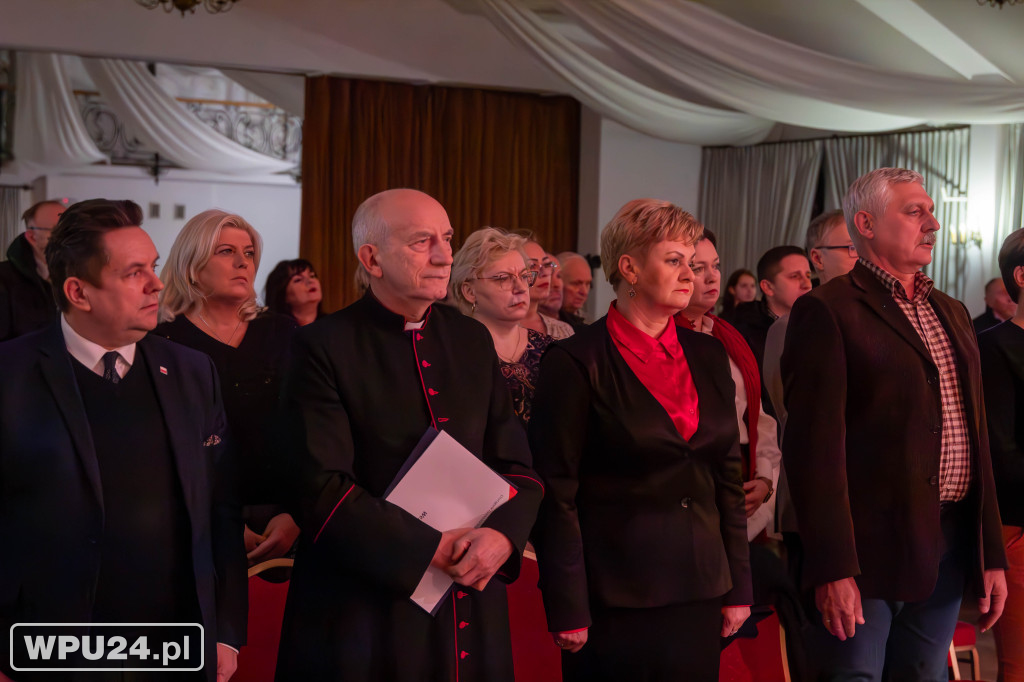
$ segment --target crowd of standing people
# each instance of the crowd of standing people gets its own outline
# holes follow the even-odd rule
[[[263,253],[261,235],[244,217],[207,210],[185,223],[157,277],[157,252],[132,201],[42,202],[25,213],[26,228],[0,266],[0,340],[0,492],[0,543],[20,549],[0,563],[0,627],[22,622],[200,622],[207,629],[206,666],[194,679],[229,680],[245,637],[245,565],[277,557],[295,557],[276,672],[278,680],[513,680],[506,585],[517,579],[528,542],[536,552],[547,623],[567,680],[718,680],[719,650],[774,610],[786,631],[793,680],[945,680],[947,653],[964,594],[977,599],[982,630],[995,626],[1002,681],[1024,680],[1024,515],[1016,492],[1024,481],[1024,230],[1011,233],[999,255],[1000,277],[986,285],[987,318],[972,321],[964,305],[935,289],[926,274],[939,224],[918,172],[882,167],[853,182],[840,210],[812,220],[804,246],[780,245],[723,281],[716,235],[682,207],[649,198],[627,202],[601,232],[600,266],[615,295],[599,319],[585,318],[595,259],[547,250],[532,233],[481,227],[456,250],[446,209],[416,189],[390,189],[367,198],[353,216],[351,236],[366,294],[342,310],[325,315],[315,266],[304,258],[280,262],[269,273],[262,305],[253,286]],[[476,527],[435,529],[384,498],[429,430],[444,431],[514,487],[515,494]],[[447,574],[456,584],[432,614],[410,600],[429,567]],[[14,670],[4,637],[0,679],[35,679]],[[95,679],[134,680],[127,670]]]

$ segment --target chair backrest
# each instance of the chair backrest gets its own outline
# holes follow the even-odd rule
[[[785,643],[785,633],[774,610],[770,615],[757,622],[758,636],[754,638],[737,638],[721,652],[719,682],[791,682]]]
[[[238,667],[232,682],[273,682],[289,581],[272,582],[259,575],[269,569],[292,567],[293,559],[273,559],[249,568],[249,602],[247,644],[241,648],[238,658]]]

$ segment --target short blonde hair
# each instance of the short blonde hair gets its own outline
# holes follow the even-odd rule
[[[161,279],[165,286],[160,295],[160,320],[170,321],[180,314],[186,314],[199,308],[206,296],[197,286],[198,275],[210,260],[223,228],[230,227],[244,230],[252,240],[254,251],[254,275],[258,270],[262,249],[262,239],[256,230],[241,216],[218,209],[210,209],[196,215],[187,222],[173,243],[166,263],[161,272]],[[255,289],[239,311],[239,318],[248,322],[263,310],[257,303]]]
[[[459,251],[455,254],[449,282],[449,303],[456,305],[465,314],[470,314],[472,306],[465,298],[462,289],[463,284],[476,276],[491,262],[511,252],[519,253],[523,257],[524,263],[528,260],[524,248],[528,238],[494,227],[484,227],[470,234]]]
[[[683,242],[689,245],[697,242],[703,233],[703,226],[692,214],[669,202],[651,199],[635,199],[625,204],[605,227],[601,234],[601,257],[603,270],[609,283],[615,288],[623,280],[617,265],[622,255],[628,254],[644,259],[653,245],[666,240]]]

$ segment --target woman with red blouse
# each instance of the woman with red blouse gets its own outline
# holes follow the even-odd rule
[[[534,534],[549,630],[562,650],[564,680],[718,680],[719,637],[733,634],[749,615],[751,591],[738,430],[728,356],[716,339],[676,326],[672,317],[687,306],[694,287],[690,264],[702,226],[690,214],[667,202],[643,199],[628,202],[604,229],[601,239],[603,268],[617,295],[606,317],[551,346],[542,362],[529,433],[536,470],[543,476],[546,492]]]

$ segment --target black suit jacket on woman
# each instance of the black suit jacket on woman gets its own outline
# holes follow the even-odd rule
[[[805,552],[804,578],[809,587],[854,576],[864,597],[918,602],[933,593],[942,552],[939,487],[942,422],[939,372],[926,346],[889,291],[874,274],[859,262],[849,274],[835,279],[798,299],[791,313],[781,365],[788,416],[782,451]],[[971,488],[963,503],[977,532],[971,547],[974,588],[981,591],[982,569],[1006,567],[986,430],[979,357],[972,322],[963,304],[934,289],[928,298],[953,347],[963,398],[971,460]]]
[[[752,600],[734,387],[724,346],[717,339],[682,328],[677,330],[699,397],[699,428],[688,442],[681,436],[667,412],[631,370],[612,341],[603,318],[570,338],[553,344],[543,360],[529,431],[536,468],[547,488],[534,534],[549,629],[565,631],[590,626],[590,604],[632,608],[658,607],[725,595],[725,604],[746,605]]]
[[[105,516],[100,469],[86,412],[60,326],[55,325],[0,345],[0,547],[4,548],[0,566],[0,627],[5,634],[13,622],[91,622],[96,586],[102,562],[118,560],[105,554],[102,540]],[[151,335],[138,342],[136,352],[144,356],[162,413],[188,516],[197,599],[206,633],[206,675],[213,681],[216,671],[216,641],[239,647],[246,639],[247,591],[241,517],[226,470],[226,425],[216,372],[208,356]],[[3,671],[9,660],[6,633],[0,646]]]

